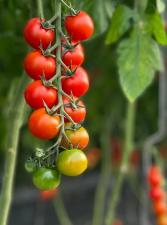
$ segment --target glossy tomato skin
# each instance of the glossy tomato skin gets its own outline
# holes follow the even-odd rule
[[[35,80],[37,81],[34,81],[27,86],[24,93],[25,99],[27,103],[30,107],[34,109],[38,109],[44,107],[44,102],[46,103],[49,108],[51,108],[55,105],[56,105],[58,101],[57,90],[54,89],[50,87],[45,87],[40,80]]]
[[[79,129],[72,131],[74,130],[66,130],[65,132],[73,147],[74,148],[82,149],[86,148],[89,142],[89,136],[87,131],[84,127],[80,127]],[[70,146],[65,137],[62,141],[62,145],[66,148],[69,148]],[[66,126],[69,126],[70,123],[67,123]]]
[[[73,40],[79,41],[83,41],[86,40],[92,36],[94,31],[94,25],[93,21],[89,15],[85,12],[84,11],[80,11],[76,16],[67,16],[65,20],[65,27],[68,33],[69,33]]]
[[[26,72],[32,79],[37,80],[41,79],[41,76],[44,75],[46,79],[47,80],[51,78],[55,74],[56,70],[56,64],[55,59],[51,57],[47,57],[42,54],[40,50],[36,50],[27,54],[27,55],[24,60],[24,68]]]
[[[83,48],[81,44],[79,44],[74,48],[70,50],[66,51],[65,50],[65,48],[62,48],[62,54],[64,51],[66,52],[62,55],[62,59],[64,63],[68,66],[81,66],[83,64],[85,56],[84,57],[84,52]],[[74,43],[71,44],[74,45]]]
[[[167,215],[163,215],[159,217],[158,217],[157,221],[157,225],[167,225]]]
[[[41,190],[52,190],[58,187],[60,183],[60,177],[61,179],[60,173],[56,170],[45,168],[39,168],[34,172],[33,177],[33,182],[36,187]]]
[[[154,202],[157,201],[164,200],[166,196],[166,195],[164,191],[161,187],[155,187],[153,188],[152,188],[150,192],[150,196],[153,202],[154,200]]]
[[[72,149],[70,150],[66,150],[60,153],[56,162],[57,167],[61,174],[68,176],[77,176],[83,173],[87,168],[87,160],[86,155],[80,150],[76,149]]]
[[[158,216],[162,215],[167,214],[167,204],[165,200],[159,200],[161,201],[156,201],[153,205],[154,211],[157,216]]]
[[[162,179],[160,168],[157,166],[153,166],[151,167],[150,168],[148,174],[148,181],[151,187],[158,186],[160,186],[162,184],[163,180],[163,177]]]
[[[46,108],[41,108],[35,111],[31,114],[28,122],[30,131],[35,137],[46,140],[49,140],[57,136],[59,131],[60,119],[58,116],[52,116],[48,114],[47,113],[45,109]]]
[[[41,23],[40,18],[33,18],[29,20],[25,26],[23,33],[24,33],[24,37],[28,44],[32,47],[38,50],[41,43],[43,49],[46,49],[49,45],[53,43],[55,36],[54,31],[50,29],[46,29],[42,27]],[[46,20],[42,19],[42,23],[43,22]]]
[[[85,95],[89,88],[89,78],[87,73],[86,70],[81,67],[78,67],[75,73],[72,77],[63,78],[62,81],[62,87],[63,91],[70,95],[71,93],[76,97],[81,97],[81,96]]]
[[[40,191],[40,198],[45,201],[51,200],[51,199],[55,198],[55,197],[58,193],[58,188],[52,190],[48,190]]]
[[[83,122],[85,118],[86,114],[86,109],[84,104],[83,101],[80,100],[77,104],[77,108],[73,108],[71,103],[70,102],[69,98],[65,97],[63,97],[64,108],[66,113],[72,118],[74,122],[79,123]],[[67,118],[65,118],[65,122],[69,122]],[[74,98],[74,101],[77,101],[77,98]]]

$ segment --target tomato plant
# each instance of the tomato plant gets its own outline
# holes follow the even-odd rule
[[[70,95],[71,94],[72,94],[76,97],[80,97],[84,95],[85,95],[88,90],[89,86],[89,80],[87,72],[81,67],[78,67],[73,76],[71,77],[67,77],[62,79],[62,87],[65,92]]]
[[[60,153],[57,160],[56,164],[58,168],[59,171],[63,174],[67,176],[77,176],[83,173],[87,168],[87,160],[86,156],[81,150],[77,149],[69,149],[71,150],[66,150]]]
[[[25,99],[27,103],[30,107],[34,109],[38,109],[44,107],[44,101],[50,109],[52,107],[56,104],[57,104],[58,99],[57,94],[57,90],[54,89],[50,87],[45,87],[40,80],[35,80],[37,81],[34,81],[27,86],[24,93]]]
[[[83,101],[79,100],[76,98],[73,99],[73,102],[71,102],[69,98],[65,97],[64,96],[63,100],[65,112],[69,115],[74,122],[79,123],[83,122],[85,118],[86,114],[86,109],[84,104]],[[68,118],[65,118],[65,122],[69,122]]]
[[[45,139],[48,140],[53,138],[58,135],[60,122],[60,118],[58,116],[54,116],[50,115],[46,112],[45,108],[40,108],[32,113],[30,117],[28,122],[29,126],[29,129],[32,134],[37,137],[41,139]]]
[[[51,78],[52,78],[56,71],[56,63],[54,59],[55,58],[49,57],[44,56],[40,50],[36,50],[27,54],[27,55],[24,60],[24,68],[26,72],[32,79],[37,80],[41,79],[42,76],[44,76],[47,80]]]
[[[33,182],[35,186],[41,190],[52,190],[58,187],[56,186],[59,186],[60,182],[60,173],[57,171],[52,169],[44,168],[38,168],[33,174]]]
[[[84,51],[83,46],[79,43],[73,42],[71,43],[72,47],[70,49],[68,46],[64,45],[62,48],[62,59],[64,63],[68,66],[81,66],[83,64],[84,60]]]
[[[91,18],[86,12],[81,11],[75,16],[70,16],[66,17],[65,24],[65,28],[66,26],[67,31],[71,36],[73,40],[77,41],[81,41],[86,40],[91,37],[94,31],[94,27],[93,22]]]
[[[74,147],[72,148],[77,148],[82,149],[86,148],[89,142],[89,136],[87,130],[83,127],[81,127],[75,130],[70,130],[68,129],[69,123],[67,123],[66,126],[67,128],[65,132],[67,137],[66,139],[66,137],[62,140],[62,144],[65,148],[69,148],[71,144]],[[67,139],[68,137],[68,141]]]
[[[31,18],[27,23],[24,28],[24,37],[28,44],[30,44],[33,48],[38,49],[39,49],[40,45],[43,49],[46,49],[49,45],[53,43],[55,35],[54,31],[50,29],[45,29],[42,24],[43,23],[45,22],[45,19],[35,18]]]
[[[40,191],[39,193],[42,200],[47,201],[52,199],[55,198],[59,191],[59,189],[57,188],[52,190],[48,190]]]

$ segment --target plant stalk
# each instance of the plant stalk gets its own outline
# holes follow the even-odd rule
[[[17,151],[19,140],[20,130],[23,123],[25,110],[26,109],[24,100],[22,96],[24,87],[27,82],[28,78],[23,73],[23,77],[20,82],[19,86],[14,87],[17,92],[16,97],[17,98],[13,99],[13,104],[11,104],[10,109],[10,117],[12,114],[12,119],[8,128],[7,146],[6,151],[5,165],[3,179],[1,194],[0,199],[0,225],[7,225],[10,208],[12,199],[13,185],[14,181],[15,169],[16,165]]]
[[[53,201],[53,205],[56,212],[58,218],[61,225],[72,225],[71,220],[69,218],[65,208],[63,200],[60,193],[59,193],[57,197],[56,195],[56,199]]]
[[[110,162],[111,146],[110,136],[111,126],[111,119],[108,117],[107,117],[104,129],[103,128],[104,132],[101,135],[101,145],[103,152],[102,159],[101,172],[96,191],[95,195],[94,208],[92,225],[102,225],[103,223],[104,215],[105,203],[105,199],[109,181],[111,173],[111,160]]]
[[[120,167],[120,168],[117,179],[114,185],[109,202],[108,210],[106,216],[105,224],[108,225],[112,225],[113,221],[115,218],[115,212],[118,204],[124,179],[128,169],[128,165],[129,157],[133,149],[134,130],[135,114],[135,105],[131,103],[128,103],[127,112],[126,124],[125,131],[125,141],[123,153],[122,160]]]

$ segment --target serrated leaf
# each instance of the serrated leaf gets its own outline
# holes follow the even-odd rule
[[[127,6],[123,5],[119,4],[121,5],[118,5],[114,12],[113,17],[112,15],[110,27],[106,37],[105,43],[107,44],[111,44],[115,42],[129,29],[130,25],[130,18],[134,17],[133,16],[133,11],[129,8]]]
[[[164,24],[160,14],[156,11],[155,13],[149,14],[146,15],[146,19],[147,25],[153,35],[158,43],[162,45],[167,45],[167,37]]]
[[[162,67],[160,51],[155,41],[151,37],[148,33],[144,33],[140,30],[136,28],[128,39],[124,40],[119,44],[118,51],[118,66],[120,78],[120,82],[124,92],[129,101],[133,102],[139,97],[150,84],[154,78],[154,74],[156,70],[160,70]]]

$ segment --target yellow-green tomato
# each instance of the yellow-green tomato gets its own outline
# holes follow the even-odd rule
[[[38,168],[33,174],[33,182],[36,187],[41,190],[51,190],[57,188],[59,186],[60,182],[61,175],[60,174],[57,170],[53,169],[51,169],[40,167],[42,168]]]
[[[72,149],[70,150],[66,150],[60,153],[57,160],[56,164],[58,169],[60,172],[61,173],[68,176],[77,176],[83,173],[87,168],[87,164],[88,164],[86,155],[80,150],[76,149]]]

